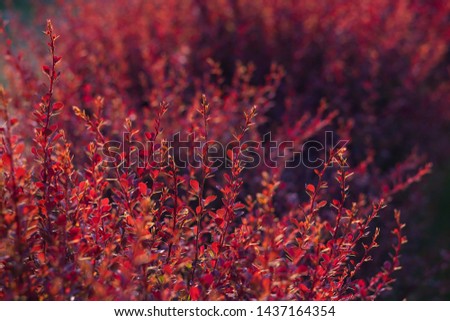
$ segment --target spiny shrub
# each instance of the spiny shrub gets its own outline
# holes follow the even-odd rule
[[[0,295],[0,299],[77,300],[325,300],[375,299],[393,283],[393,272],[400,268],[400,247],[406,242],[399,212],[395,211],[395,225],[388,239],[393,248],[391,255],[373,274],[363,273],[377,247],[380,231],[374,223],[385,206],[385,199],[352,194],[350,186],[353,175],[345,147],[330,148],[322,165],[313,170],[294,206],[275,206],[278,191],[283,189],[282,170],[261,165],[248,170],[248,139],[260,137],[256,128],[264,119],[249,102],[254,102],[262,108],[269,105],[281,72],[274,65],[272,75],[264,85],[250,85],[247,67],[241,66],[230,87],[207,78],[194,78],[194,84],[187,83],[187,76],[166,75],[154,83],[182,86],[172,96],[171,105],[157,98],[168,90],[154,91],[141,111],[128,111],[119,89],[100,97],[89,83],[72,82],[78,87],[69,97],[70,78],[60,67],[65,58],[57,55],[56,44],[58,39],[49,20],[46,31],[51,60],[41,67],[47,81],[44,89],[32,84],[14,92],[26,73],[20,74],[8,89],[0,89],[1,114],[3,119],[0,170]],[[176,129],[196,136],[202,148],[192,150],[197,161],[180,166],[174,156],[172,147],[164,143]],[[336,113],[326,111],[325,104],[316,116],[307,115],[296,123],[296,142],[302,142],[329,125]],[[214,141],[231,142],[225,150],[227,166],[217,166],[212,157]],[[387,197],[429,172],[429,165],[415,175],[383,192]],[[115,74],[104,73],[90,79],[104,91],[108,88],[106,81]],[[123,134],[123,142],[131,147],[124,151],[111,149],[109,144]],[[253,192],[246,190],[245,171],[256,173]],[[9,51],[9,67],[17,70],[23,63]],[[136,141],[149,142],[147,150],[136,147]],[[25,112],[24,107],[31,104],[32,112]],[[215,69],[213,75],[220,78],[220,69]],[[67,102],[74,102],[73,108],[67,108]],[[286,203],[289,195],[280,194]],[[142,157],[151,161],[138,162]]]

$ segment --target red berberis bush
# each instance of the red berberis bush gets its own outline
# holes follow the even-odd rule
[[[257,128],[267,123],[267,115],[256,114],[258,108],[264,113],[272,106],[284,72],[275,65],[263,84],[251,84],[252,65],[238,65],[230,84],[225,80],[220,68],[211,61],[212,71],[200,77],[191,76],[182,68],[169,68],[164,59],[149,66],[155,85],[139,111],[132,99],[142,99],[127,90],[131,78],[122,77],[120,64],[125,63],[120,56],[117,62],[119,70],[101,59],[116,59],[107,55],[95,59],[105,65],[95,76],[83,63],[71,66],[80,70],[66,73],[57,51],[59,40],[49,20],[45,33],[51,54],[41,69],[48,80],[43,88],[8,45],[6,74],[9,80],[9,89],[0,89],[1,111],[3,120],[0,171],[1,196],[0,235],[0,299],[77,300],[326,300],[372,300],[391,287],[394,272],[400,268],[400,248],[406,241],[398,210],[394,211],[393,220],[384,208],[389,197],[429,172],[429,164],[405,180],[401,167],[396,174],[396,184],[381,191],[379,197],[351,190],[353,177],[364,172],[364,162],[352,170],[348,163],[347,148],[336,145],[327,149],[322,163],[309,172],[301,183],[302,192],[288,193],[283,169],[269,164],[251,164],[249,154],[267,156],[251,143],[262,139]],[[292,124],[286,123],[286,135],[296,144],[301,144],[331,125],[337,114],[323,103],[316,115],[306,114]],[[177,132],[184,133],[201,147],[187,144],[193,161],[181,163],[174,146],[167,144]],[[389,258],[367,269],[379,243],[380,235],[392,246]],[[392,235],[380,233],[378,216],[384,216],[383,222],[393,221]],[[225,163],[218,164],[216,154],[219,145],[224,146]],[[114,87],[115,76],[119,77],[125,87]],[[158,97],[167,96],[170,104]],[[126,43],[113,44],[130,48]],[[78,55],[85,49],[75,48]],[[250,172],[248,182],[244,172]],[[146,142],[145,149],[138,142]]]

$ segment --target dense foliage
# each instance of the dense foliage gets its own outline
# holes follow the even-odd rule
[[[448,51],[450,7],[446,1],[331,1],[327,3],[308,1],[117,1],[107,6],[104,1],[74,0],[56,8],[36,7],[36,11],[53,17],[60,39],[49,20],[45,30],[47,45],[15,15],[2,24],[3,74],[0,95],[2,120],[0,174],[0,299],[95,300],[281,300],[335,300],[374,299],[390,288],[400,264],[400,249],[406,242],[399,211],[387,205],[392,202],[406,211],[423,203],[416,188],[409,198],[401,194],[432,170],[428,158],[442,165],[449,153],[438,148],[447,142],[449,88]],[[414,224],[409,231],[414,237],[421,234]],[[319,163],[310,162],[310,149]]]

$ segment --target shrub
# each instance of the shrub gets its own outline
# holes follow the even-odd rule
[[[211,61],[214,70],[203,78],[192,77],[185,73],[178,74],[164,62],[152,66],[160,79],[140,111],[133,110],[132,93],[125,94],[120,88],[109,92],[108,78],[114,76],[113,71],[90,77],[82,70],[69,73],[59,68],[65,58],[57,55],[57,37],[49,20],[46,30],[51,59],[41,68],[48,81],[44,91],[30,78],[30,87],[21,87],[26,73],[21,61],[8,50],[9,70],[24,70],[11,79],[9,90],[1,88],[0,97],[5,125],[2,129],[0,223],[0,295],[1,299],[88,300],[273,300],[290,299],[325,300],[374,299],[391,286],[394,271],[400,268],[400,246],[406,242],[399,212],[395,211],[395,224],[388,242],[393,246],[392,255],[371,276],[364,270],[378,244],[380,231],[374,223],[385,206],[385,200],[362,195],[352,195],[350,185],[353,175],[345,146],[328,149],[323,163],[307,178],[303,192],[288,206],[276,206],[280,199],[287,203],[290,195],[283,191],[282,168],[260,165],[248,170],[248,151],[252,147],[247,139],[260,138],[256,127],[263,124],[265,117],[256,113],[257,108],[267,111],[281,82],[282,70],[274,65],[264,85],[250,84],[252,65],[239,65],[230,85],[226,85],[219,68]],[[328,112],[324,103],[315,117],[307,114],[287,130],[296,143],[303,142],[330,125],[337,113]],[[194,135],[201,148],[191,149],[196,160],[181,167],[173,146],[165,144],[178,131]],[[427,165],[418,174],[383,191],[383,196],[389,197],[430,171]],[[219,166],[212,160],[213,144],[230,142],[225,149],[226,163]],[[123,133],[124,151],[112,148],[110,143]],[[245,171],[253,171],[254,178],[247,183],[243,180]],[[24,106],[33,105],[32,119],[28,119]],[[163,93],[170,97],[170,104],[158,99]],[[148,142],[149,148],[140,149],[138,141]],[[241,115],[242,108],[256,103],[260,107],[250,107]],[[68,102],[78,102],[71,110],[65,106]],[[34,96],[43,91],[38,102],[32,103]],[[32,149],[24,148],[31,137]],[[71,67],[85,68],[82,62]],[[31,124],[34,136],[27,129]]]

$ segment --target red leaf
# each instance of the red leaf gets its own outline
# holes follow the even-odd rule
[[[140,192],[142,195],[146,195],[147,193],[147,185],[145,183],[141,182],[138,184]]]
[[[306,191],[309,195],[314,194],[315,190],[315,186],[311,184],[308,184],[306,187]]]
[[[264,280],[263,278],[262,284],[265,291],[265,293],[269,293],[270,291],[271,284],[271,280],[267,278],[265,278]]]
[[[233,209],[236,210],[242,209],[246,207],[245,206],[243,203],[239,202],[238,202],[234,204]]]
[[[18,167],[20,168],[16,168],[15,173],[16,177],[19,179],[23,177],[24,175],[25,177],[26,171],[23,167]]]
[[[207,206],[217,198],[215,195],[211,195],[207,197],[204,202],[204,206]]]
[[[86,186],[86,181],[81,181],[78,186],[79,190],[84,190]]]
[[[227,156],[230,160],[234,160],[234,154],[232,149],[229,149],[227,152]]]
[[[169,265],[165,265],[163,268],[163,270],[166,274],[171,275],[173,274],[173,270],[171,266]]]
[[[59,215],[55,222],[56,224],[56,225],[60,226],[64,226],[66,223],[67,219],[65,214],[60,214],[62,215]]]
[[[78,243],[80,241],[81,237],[81,229],[78,227],[72,227],[68,232],[71,244],[72,243]]]
[[[46,74],[50,76],[50,67],[45,65],[43,65],[42,68],[43,72]]]
[[[305,293],[308,292],[309,292],[309,288],[304,284],[300,284],[299,287],[301,291]]]
[[[9,167],[11,163],[11,159],[9,155],[9,154],[4,153],[2,156],[2,160],[4,165]]]
[[[216,212],[217,217],[221,218],[225,217],[226,213],[226,210],[223,208],[219,209]]]
[[[61,110],[64,106],[65,105],[61,102],[55,102],[53,105],[53,111],[57,112],[57,111]]]
[[[44,189],[45,185],[41,182],[37,182],[35,183],[36,187],[37,187],[42,190]]]
[[[214,279],[213,275],[210,273],[205,275],[201,278],[202,283],[203,283],[208,286],[209,286],[213,283]]]
[[[216,255],[219,253],[220,244],[217,242],[213,242],[211,245],[211,247],[213,251]]]
[[[155,134],[154,133],[146,132],[145,131],[145,135],[148,140],[153,141],[155,137]]]
[[[222,218],[215,218],[215,221],[217,225],[221,227],[221,226],[224,221]]]
[[[326,206],[327,202],[328,201],[323,200],[321,201],[317,204],[318,209],[319,208],[323,208],[322,207]]]
[[[198,181],[194,180],[191,180],[190,183],[191,188],[197,193],[198,193],[200,189]]]
[[[17,145],[14,150],[15,154],[21,154],[24,150],[24,145],[25,144],[21,143]]]
[[[198,287],[194,286],[193,288],[192,286],[189,292],[190,294],[191,300],[196,301],[199,299],[200,295],[200,289],[199,291]]]

